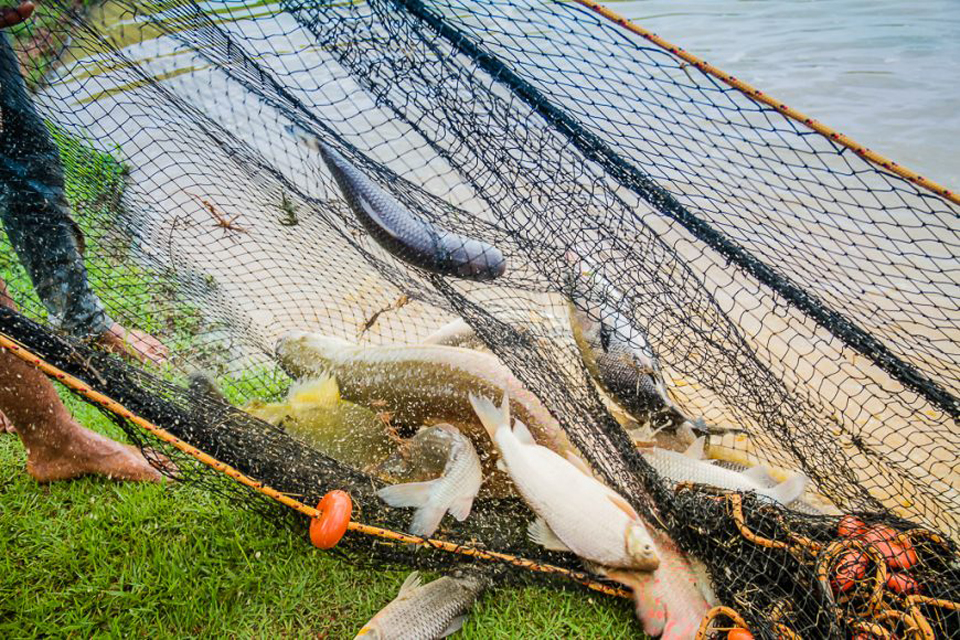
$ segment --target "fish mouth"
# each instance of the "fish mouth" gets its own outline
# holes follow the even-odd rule
[[[654,571],[660,566],[660,559],[654,550],[653,555],[645,554],[631,554],[631,558],[635,561],[634,569],[642,571]]]
[[[626,533],[626,542],[628,555],[633,559],[635,563],[634,568],[642,571],[652,571],[658,569],[660,562],[660,557],[655,545],[646,533],[645,528],[641,531],[633,528]]]
[[[288,330],[280,335],[276,340],[274,344],[274,353],[280,355],[284,346],[307,335],[307,332],[300,330]]]

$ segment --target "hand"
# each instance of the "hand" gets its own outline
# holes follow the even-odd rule
[[[18,7],[0,7],[0,29],[16,25],[25,20],[31,15],[35,7],[34,3],[29,0],[22,0]]]
[[[107,350],[120,355],[133,357],[141,362],[152,362],[156,364],[163,364],[169,356],[169,349],[153,336],[138,330],[127,330],[118,323],[114,323],[101,337],[99,341]]]

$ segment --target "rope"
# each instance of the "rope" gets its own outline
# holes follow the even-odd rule
[[[868,161],[893,173],[956,204],[960,204],[960,194],[924,177],[913,171],[894,162],[888,158],[867,148],[849,137],[790,107],[778,100],[730,74],[723,71],[653,33],[633,23],[624,17],[598,3],[587,0],[574,0],[575,2],[596,12],[608,20],[641,37],[687,62],[701,71],[716,78],[754,100],[772,107],[787,117],[800,123],[842,146],[850,149]]]
[[[90,402],[127,420],[164,442],[234,480],[274,500],[311,518],[319,518],[322,512],[266,485],[203,452],[129,410],[121,404],[101,393],[92,389],[80,380],[46,362],[4,334],[0,332],[0,350],[5,349],[23,361],[36,367],[46,375],[57,380]],[[485,550],[441,540],[419,537],[350,520],[347,526],[348,530],[361,534],[374,536],[402,543],[413,544],[488,561],[500,561],[535,572],[563,576],[595,591],[609,595],[631,598],[633,594],[627,590],[609,586],[592,579],[588,574],[534,561],[513,555]]]
[[[845,315],[829,307],[809,289],[803,289],[776,269],[761,261],[722,231],[699,217],[637,166],[614,150],[598,135],[582,125],[576,118],[546,97],[539,89],[519,75],[496,56],[428,7],[422,0],[390,0],[397,6],[420,20],[499,83],[507,87],[559,132],[585,157],[603,166],[612,178],[635,193],[658,211],[676,221],[698,238],[738,267],[781,295],[795,307],[902,384],[918,393],[952,417],[960,420],[960,399],[898,355],[872,334]],[[607,10],[600,5],[577,1],[602,13]],[[661,40],[661,46],[669,45],[671,52],[680,55],[681,49]],[[635,27],[643,37],[654,38],[658,36]],[[709,65],[692,56],[700,69]],[[626,26],[631,23],[609,11]],[[642,460],[631,460],[631,464],[642,467]],[[604,465],[588,460],[601,471]]]

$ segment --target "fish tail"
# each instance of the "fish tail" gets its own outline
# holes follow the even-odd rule
[[[298,124],[292,123],[284,126],[284,130],[296,139],[300,143],[314,151],[319,151],[321,142],[318,137],[310,131]]]
[[[666,623],[666,606],[653,587],[655,578],[648,572],[641,574],[635,572],[606,570],[605,575],[610,579],[622,583],[633,591],[636,613],[642,624],[645,633],[651,636],[658,636],[662,634]]]
[[[802,497],[809,479],[802,473],[796,473],[790,478],[771,489],[766,493],[769,497],[782,504],[787,505]]]
[[[510,420],[509,409],[509,399],[505,392],[502,406],[498,409],[492,401],[483,396],[476,396],[470,394],[469,399],[478,417],[492,440],[501,426],[509,425]]]
[[[395,508],[410,507],[422,507],[429,502],[432,490],[438,480],[393,485],[380,489],[376,494],[390,506]]]
[[[389,486],[379,490],[377,494],[384,502],[393,507],[412,507],[416,508],[409,532],[415,536],[427,537],[433,534],[437,529],[443,517],[447,511],[448,505],[438,503],[433,491],[440,479],[424,482],[416,482]],[[469,513],[469,508],[472,504],[472,498],[466,512]]]
[[[430,500],[428,503],[416,510],[409,531],[412,535],[423,537],[430,537],[439,527],[440,523],[447,511],[447,505],[438,504]]]

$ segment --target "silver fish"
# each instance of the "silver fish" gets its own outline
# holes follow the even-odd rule
[[[377,469],[377,473],[388,476],[398,483],[423,481],[432,479],[442,475],[454,443],[454,436],[440,425],[420,428],[414,436],[404,441],[401,447],[392,453]]]
[[[521,495],[543,522],[535,521],[529,532],[532,539],[547,548],[572,551],[587,561],[606,566],[650,571],[656,568],[659,562],[653,543],[640,517],[621,496],[594,478],[580,462],[565,458],[536,443],[523,423],[519,419],[511,429],[509,399],[505,396],[500,408],[484,397],[470,395],[471,403],[496,445],[502,460]]]
[[[764,468],[759,466],[740,472],[717,465],[710,461],[701,459],[697,456],[654,447],[640,450],[644,459],[662,476],[674,482],[689,482],[708,485],[732,491],[752,491],[777,503],[788,505],[801,497],[809,480],[800,472],[773,487],[769,487],[764,481],[768,474]],[[702,437],[690,448],[694,451],[702,451]]]
[[[460,629],[466,618],[466,613],[481,593],[490,583],[489,578],[477,572],[463,572],[452,577],[445,576],[426,584],[421,584],[418,572],[413,572],[405,580],[396,598],[361,628],[356,637],[366,640],[434,640],[448,636]]]
[[[414,535],[428,538],[436,531],[444,515],[448,512],[459,521],[464,521],[468,516],[483,479],[480,460],[471,442],[452,425],[437,425],[452,437],[447,460],[441,477],[434,480],[393,485],[380,489],[376,494],[392,507],[417,507],[409,532]]]

